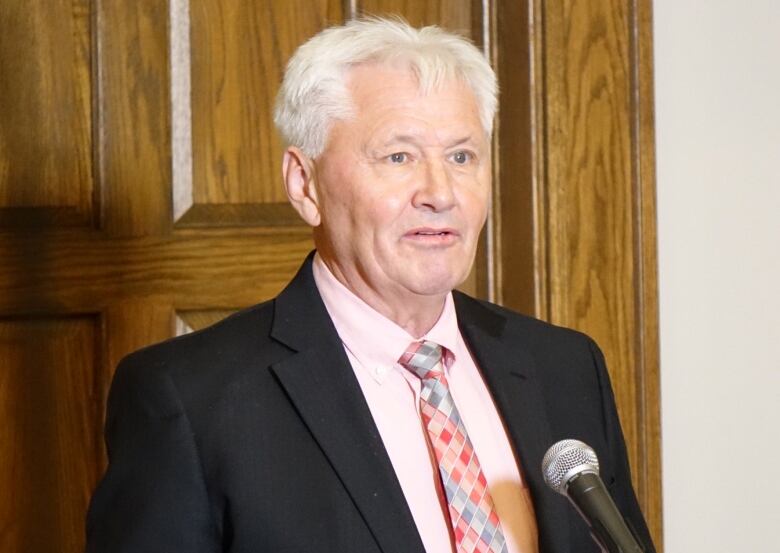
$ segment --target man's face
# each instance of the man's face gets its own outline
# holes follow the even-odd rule
[[[446,82],[439,88],[423,96],[414,76],[409,70],[369,64],[356,67],[350,73],[348,85],[355,107],[355,117],[346,121],[338,121],[332,126],[325,151],[315,162],[314,181],[322,223],[314,231],[319,253],[337,277],[365,301],[371,297],[392,306],[397,301],[408,302],[416,297],[446,294],[466,278],[474,258],[479,234],[486,218],[491,179],[490,144],[480,121],[478,109],[473,93],[459,81]]]

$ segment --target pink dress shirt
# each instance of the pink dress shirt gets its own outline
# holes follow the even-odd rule
[[[315,282],[340,337],[391,461],[427,553],[453,553],[454,545],[448,525],[446,503],[439,484],[437,464],[428,444],[419,409],[420,380],[396,362],[414,338],[402,328],[373,309],[339,282],[317,255],[313,265]],[[528,491],[524,484],[512,449],[501,419],[477,367],[459,331],[452,295],[448,294],[438,322],[422,339],[434,341],[452,352],[455,360],[447,373],[450,389],[486,477],[505,536],[509,553],[534,553],[538,552],[536,524]]]

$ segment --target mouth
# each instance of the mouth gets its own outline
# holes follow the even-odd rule
[[[443,231],[416,231],[415,230],[414,235],[423,236],[443,236],[451,234],[453,234],[449,231],[445,230]]]
[[[447,244],[453,242],[459,237],[459,233],[455,230],[451,228],[426,228],[416,228],[411,230],[405,234],[405,237],[421,243]]]

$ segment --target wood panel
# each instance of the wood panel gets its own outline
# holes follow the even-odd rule
[[[334,0],[307,0],[260,2],[226,2],[219,0],[194,0],[189,11],[191,23],[192,140],[193,156],[192,180],[176,179],[175,197],[185,205],[176,205],[179,226],[205,226],[272,224],[300,224],[299,218],[288,205],[281,177],[281,155],[283,146],[272,122],[274,101],[286,62],[297,46],[331,22],[343,20],[342,3]]]
[[[632,108],[633,155],[635,160],[633,171],[635,211],[637,218],[634,222],[638,252],[637,263],[636,301],[637,316],[640,326],[638,335],[636,376],[639,382],[640,393],[636,399],[636,408],[639,412],[640,461],[635,467],[644,509],[651,532],[660,552],[663,548],[662,475],[661,454],[659,312],[657,262],[657,229],[655,152],[654,87],[652,0],[635,0],[632,6],[632,17],[637,30],[632,36],[631,51],[633,87]]]
[[[551,287],[551,316],[554,320],[591,329],[617,365],[629,367],[633,360],[635,327],[633,283],[636,277],[634,264],[635,248],[631,222],[633,218],[632,132],[630,114],[631,84],[627,35],[627,12],[624,2],[574,2],[550,7],[547,17],[547,48],[560,54],[562,62],[547,68],[548,110],[548,175],[550,271],[558,277]],[[619,392],[634,395],[629,389],[633,384],[631,380],[618,378],[615,385]]]
[[[501,2],[494,5],[491,14],[491,27],[495,36],[492,42],[491,54],[498,79],[501,98],[500,111],[494,137],[494,172],[496,176],[493,208],[494,216],[491,221],[494,239],[489,250],[492,282],[488,282],[492,300],[522,312],[546,318],[545,292],[547,280],[542,222],[545,212],[540,202],[544,183],[544,142],[539,135],[544,132],[542,87],[538,85],[540,64],[533,58],[539,51],[533,46],[540,27],[526,4],[515,2]]]
[[[539,232],[545,236],[545,246],[546,313],[541,314],[554,322],[586,331],[600,343],[607,358],[632,464],[634,483],[657,545],[661,547],[660,437],[659,433],[657,311],[655,250],[652,106],[652,75],[649,1],[621,2],[614,0],[536,3],[542,14],[543,34],[535,45],[543,52],[544,128],[540,135],[546,152]]]
[[[289,280],[312,247],[310,231],[302,229],[248,229],[238,234],[225,229],[202,233],[198,232],[180,233],[176,237],[121,239],[75,232],[52,235],[30,234],[6,241],[0,234],[0,305],[0,313],[71,313],[85,310],[102,311],[113,302],[135,298],[151,299],[183,309],[247,306],[276,295]]]
[[[481,32],[481,2],[473,2],[469,0],[441,0],[420,2],[415,0],[354,0],[356,15],[400,15],[411,24],[415,26],[431,25],[435,24],[470,37],[476,40],[480,38]]]
[[[101,227],[113,236],[138,236],[167,233],[171,226],[169,88],[167,46],[167,18],[166,3],[153,0],[96,0],[95,5],[96,34],[94,55],[96,59],[98,118],[95,134],[97,142],[96,155],[102,196]]]
[[[95,317],[83,316],[63,319],[0,319],[0,420],[0,507],[0,550],[5,551],[48,551],[75,552],[83,550],[85,514],[89,496],[104,464],[100,430],[107,379],[96,357],[100,333]]]
[[[0,11],[0,123],[0,226],[41,226],[90,225],[92,216],[91,115],[90,17],[88,0],[59,0],[45,3],[4,2]]]

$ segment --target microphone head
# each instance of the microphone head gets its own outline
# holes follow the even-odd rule
[[[575,476],[584,472],[590,472],[598,475],[599,465],[595,451],[588,445],[578,440],[568,439],[553,444],[546,453],[542,461],[542,470],[545,483],[556,492],[565,495],[570,480]]]

